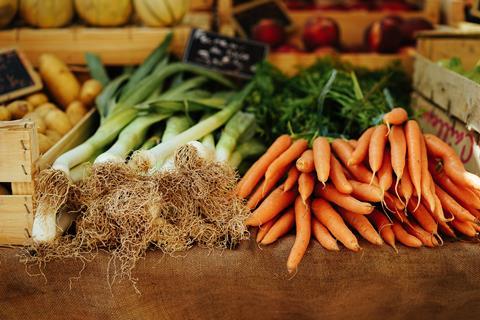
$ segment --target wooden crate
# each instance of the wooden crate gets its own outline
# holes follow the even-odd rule
[[[383,18],[391,13],[376,11],[359,10],[351,11],[345,11],[305,10],[296,10],[289,12],[297,30],[302,30],[306,22],[313,17],[327,17],[331,18],[337,22],[340,28],[341,44],[348,47],[358,47],[363,45],[365,31],[370,24]],[[438,23],[440,19],[440,0],[425,0],[425,4],[423,10],[417,11],[395,12],[394,14],[398,15],[404,18],[422,17],[430,21],[434,24]]]
[[[204,11],[211,10],[213,9],[214,1],[215,0],[190,0],[190,10],[195,11]],[[222,0],[217,0],[220,2],[222,2]]]
[[[433,61],[437,61],[441,59],[447,59],[455,56],[461,58],[465,68],[473,68],[480,58],[480,31],[465,31],[450,29],[447,30],[429,31],[422,32],[418,34],[417,49],[419,53]]]
[[[457,27],[461,22],[465,21],[465,14],[464,10],[465,2],[462,0],[441,0],[441,9],[442,19],[444,23],[450,26]]]
[[[465,166],[467,170],[480,176],[480,135],[478,131],[469,129],[469,125],[451,114],[448,110],[441,108],[433,102],[417,93],[412,93],[412,108],[420,113],[418,120],[424,132],[436,135],[453,147]]]
[[[407,72],[407,73],[411,74],[413,69],[413,57],[409,54],[385,54],[363,53],[358,54],[339,54],[338,57],[342,60],[352,63],[354,65],[371,69],[379,69],[385,67],[395,61],[400,61]],[[322,55],[311,53],[271,53],[268,58],[269,61],[275,65],[281,70],[287,74],[291,75],[296,73],[300,67],[307,67],[313,64],[318,58],[322,57]]]
[[[33,204],[34,184],[34,177],[37,172],[50,166],[59,155],[78,145],[84,141],[83,137],[92,134],[98,124],[98,118],[95,110],[92,110],[51,148],[44,155],[39,155],[36,130],[33,122],[24,120],[0,122],[0,182],[11,183],[12,195],[0,196],[0,245],[10,244],[15,245],[21,245],[29,242],[33,222],[34,208]]]
[[[33,65],[38,65],[39,56],[43,53],[49,52],[54,53],[61,59],[69,64],[85,64],[84,55],[87,51],[97,53],[106,65],[127,65],[140,63],[165,37],[173,29],[174,36],[171,48],[174,53],[181,55],[192,28],[184,26],[171,29],[163,28],[132,27],[118,28],[96,28],[76,27],[57,29],[37,29],[25,28],[0,31],[0,47],[9,46],[16,46],[25,53]]]

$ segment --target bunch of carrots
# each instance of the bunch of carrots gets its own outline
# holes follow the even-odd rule
[[[327,250],[339,251],[337,240],[350,250],[357,251],[361,249],[356,236],[350,228],[371,243],[381,245],[385,242],[396,250],[396,241],[406,246],[417,248],[422,246],[435,247],[443,243],[440,233],[450,237],[456,237],[458,233],[474,238],[480,230],[480,177],[466,171],[459,157],[450,146],[435,136],[423,133],[415,120],[408,120],[408,113],[402,108],[395,108],[383,116],[384,123],[368,129],[356,140],[330,139],[326,137],[316,137],[309,149],[309,143],[303,139],[294,140],[288,135],[281,135],[247,172],[236,187],[237,194],[247,200],[247,205],[253,212],[245,224],[258,227],[257,242],[264,245],[273,243],[296,226],[296,238],[287,261],[288,272],[295,272],[306,251],[312,235]]]

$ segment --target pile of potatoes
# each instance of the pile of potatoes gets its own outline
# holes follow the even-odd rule
[[[86,80],[82,85],[69,69],[66,64],[53,54],[45,54],[40,57],[39,66],[39,73],[48,92],[48,96],[43,92],[35,93],[21,99],[13,101],[5,106],[0,106],[0,121],[5,121],[21,119],[30,119],[35,122],[38,138],[40,153],[44,153],[49,149],[58,141],[76,124],[85,116],[93,105],[96,97],[102,91],[102,86],[99,81],[92,79]],[[49,96],[54,99],[50,101]]]

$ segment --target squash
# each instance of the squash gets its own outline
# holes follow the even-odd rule
[[[43,28],[52,28],[65,26],[67,24],[71,21],[74,12],[73,7],[73,0],[20,0],[20,15],[25,22],[33,26]]]
[[[127,23],[130,17],[132,10],[131,0],[75,0],[75,7],[78,14],[84,21],[93,26],[110,27],[123,25]]]
[[[0,121],[7,121],[11,120],[12,116],[10,110],[6,107],[2,105],[1,107],[0,105]]]
[[[18,9],[18,0],[0,0],[0,28],[2,28],[6,26],[12,21],[16,14]]]
[[[159,27],[166,27],[173,26],[180,23],[183,19],[188,10],[190,0],[134,0],[134,6],[137,14],[144,24],[148,26]]]

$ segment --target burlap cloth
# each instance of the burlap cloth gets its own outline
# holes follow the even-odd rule
[[[318,243],[312,244],[295,277],[287,279],[285,262],[294,238],[290,237],[262,250],[258,249],[254,242],[245,242],[236,251],[211,252],[196,248],[189,251],[185,257],[171,258],[154,251],[140,262],[135,273],[141,295],[137,294],[128,282],[114,285],[112,294],[107,287],[106,272],[108,257],[102,254],[87,266],[79,280],[74,280],[69,290],[69,278],[76,275],[80,265],[74,262],[60,262],[49,265],[46,271],[48,283],[42,278],[28,276],[12,249],[0,249],[0,320],[21,319],[83,319],[350,319],[480,319],[480,244],[464,243],[446,244],[443,248],[418,250],[401,247],[398,255],[386,246],[378,248],[363,243],[364,251],[356,254],[343,249],[340,253],[329,253],[319,247]]]

